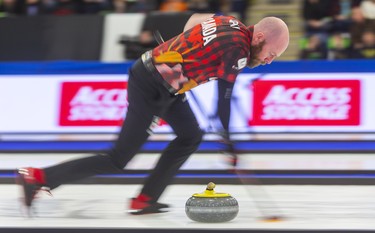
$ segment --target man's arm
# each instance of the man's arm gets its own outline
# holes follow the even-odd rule
[[[218,79],[218,84],[217,82],[218,88],[218,94],[217,113],[219,118],[225,131],[229,132],[230,113],[231,111],[231,100],[234,83],[232,83],[222,79]]]
[[[196,13],[192,15],[187,22],[184,27],[184,32],[188,30],[194,26],[203,22],[207,19],[215,15],[211,13]]]

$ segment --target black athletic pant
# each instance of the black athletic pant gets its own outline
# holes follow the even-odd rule
[[[151,197],[153,201],[157,201],[162,193],[178,171],[181,166],[198,147],[202,139],[203,134],[184,94],[182,95],[172,95],[167,90],[144,66],[141,60],[137,60],[129,72],[128,89],[128,111],[122,127],[114,146],[108,153],[70,161],[44,169],[45,171],[47,184],[52,190],[62,184],[98,174],[108,174],[120,172],[139,150],[149,136],[149,128],[152,123],[155,116],[160,116],[171,126],[175,133],[176,137],[163,152],[156,166],[145,183],[141,192]]]

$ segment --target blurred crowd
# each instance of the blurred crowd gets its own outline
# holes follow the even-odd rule
[[[327,59],[331,60],[346,59],[375,59],[375,0],[304,0],[302,13],[304,21],[304,36],[300,41],[300,46],[301,50],[300,59]]]
[[[235,13],[239,18],[244,18],[248,1],[249,0],[0,0],[0,16],[4,16],[25,15],[29,16],[38,15],[61,15],[84,14],[95,14],[118,13],[147,13],[152,11],[173,12],[191,11],[196,12],[208,12]]]
[[[330,60],[347,59],[368,59],[375,58],[375,0],[303,0],[301,15],[303,20],[304,32],[303,36],[299,41],[299,47],[300,49],[299,58],[308,60],[317,59],[326,59]],[[234,15],[241,20],[247,20],[247,10],[252,1],[250,0],[0,0],[0,17],[44,15],[100,14],[113,13],[148,13],[157,11],[160,12],[204,12],[228,14]],[[149,43],[152,37],[149,32],[145,32],[138,38],[141,43]]]
[[[122,36],[119,42],[124,45],[124,58],[127,60],[137,59],[142,53],[154,47],[158,44],[153,34],[154,30],[164,31],[163,37],[167,38],[165,32],[167,30],[160,30],[166,27],[171,27],[168,29],[174,35],[178,34],[183,29],[183,25],[181,25],[172,18],[167,18],[163,19],[159,13],[168,12],[178,13],[180,15],[189,17],[193,12],[202,13],[217,13],[234,15],[240,19],[245,19],[246,11],[248,6],[249,0],[0,0],[0,16],[6,17],[21,16],[55,15],[57,16],[93,14],[104,14],[113,13],[117,14],[126,13],[145,13],[146,17],[139,35],[134,37]],[[181,26],[176,31],[176,25]]]

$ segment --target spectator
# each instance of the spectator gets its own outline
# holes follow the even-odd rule
[[[375,20],[375,0],[365,0],[361,2],[360,7],[362,11],[365,18],[371,20]]]
[[[302,51],[301,49],[300,59],[307,60],[315,60],[326,59],[327,57],[327,50],[325,44],[322,40],[320,36],[316,35],[311,35],[306,38],[302,39],[301,43]]]
[[[363,34],[364,32],[369,31],[375,31],[375,19],[372,19],[371,12],[371,2],[364,1],[362,2],[355,2],[357,3],[352,9],[351,22],[350,29],[350,33],[352,44],[353,57],[357,57],[361,55],[358,55],[359,51],[364,47]],[[368,7],[368,9],[364,8]]]
[[[332,12],[330,12],[330,1],[320,0],[304,0],[303,7],[303,17],[305,21],[305,31],[308,35],[314,33],[327,33],[330,29],[330,23],[332,16]]]
[[[70,15],[78,13],[79,6],[79,2],[78,2],[74,0],[57,0],[56,4],[55,5],[51,10],[51,14],[55,15],[59,15],[61,16],[66,15]]]
[[[215,12],[218,10],[216,9],[212,9],[212,1],[208,0],[189,0],[187,1],[188,9],[189,10],[196,13],[202,13]]]
[[[80,12],[86,14],[97,14],[105,12],[110,10],[110,5],[109,1],[105,0],[83,0],[82,4],[81,5],[82,9],[80,9]]]
[[[246,16],[246,12],[248,7],[249,1],[245,0],[231,0],[231,12],[235,12],[241,20],[245,20]]]
[[[163,12],[181,12],[186,11],[188,10],[188,6],[185,0],[164,0],[161,4],[160,8],[159,10]]]
[[[26,0],[25,10],[25,14],[30,16],[39,15],[44,13],[43,9],[43,5],[41,1],[39,0]]]
[[[333,12],[337,12],[338,13],[333,16],[333,25],[332,32],[334,33],[338,32],[339,33],[347,33],[349,30],[350,20],[351,10],[351,6],[352,4],[350,0],[337,0],[337,2],[332,2]]]
[[[351,24],[349,30],[352,46],[353,49],[357,49],[361,47],[362,41],[362,36],[363,32],[367,26],[367,22],[360,7],[354,7],[353,9],[352,7],[351,18]]]
[[[225,15],[230,15],[232,11],[232,1],[230,0],[219,0],[219,9],[220,13],[224,14]]]
[[[131,3],[128,3],[129,5],[127,12],[132,13],[148,13],[155,10],[159,9],[159,5],[160,5],[159,1],[155,0],[137,0],[136,2],[129,4]]]
[[[20,4],[17,9],[18,14],[23,15],[31,16],[40,15],[45,13],[43,2],[39,0],[18,0],[18,4]]]
[[[354,50],[352,58],[359,59],[374,59],[375,57],[375,32],[372,30],[368,30],[364,32],[362,36],[362,45],[361,47]]]
[[[307,35],[318,33],[324,39],[330,33],[338,31],[342,32],[348,30],[348,22],[346,18],[342,15],[340,1],[338,0],[304,0],[303,7],[303,17],[305,21],[305,31]]]
[[[5,16],[10,16],[18,14],[20,11],[20,6],[17,1],[18,0],[2,0],[4,1],[0,1],[0,17]]]
[[[42,0],[45,13],[47,14],[51,14],[56,6],[57,5],[57,1],[55,0]]]
[[[347,35],[342,33],[334,33],[333,35],[329,37],[327,44],[328,52],[328,58],[329,60],[348,59],[350,56],[350,41]]]
[[[359,7],[362,1],[363,0],[351,0],[351,8]]]
[[[112,3],[113,13],[125,13],[127,10],[128,5],[127,4],[127,0],[113,0]]]

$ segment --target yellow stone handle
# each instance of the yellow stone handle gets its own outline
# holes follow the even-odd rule
[[[231,195],[227,193],[218,193],[214,191],[215,186],[216,187],[215,183],[211,182],[210,181],[207,185],[206,190],[202,193],[196,193],[191,196],[196,197],[210,198],[217,197],[231,197]]]

